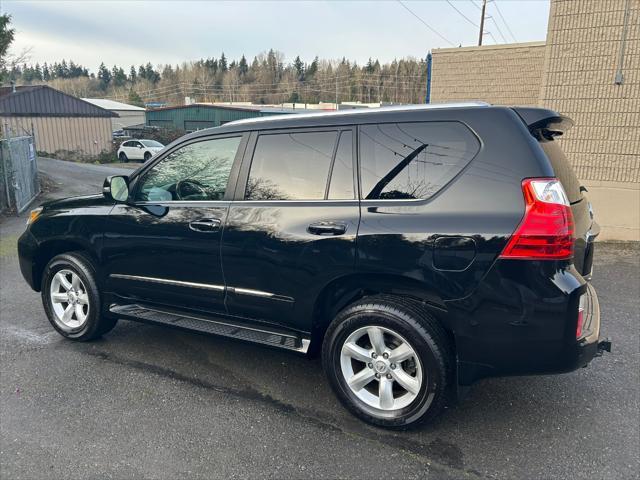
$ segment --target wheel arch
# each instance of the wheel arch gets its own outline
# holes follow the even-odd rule
[[[86,243],[81,240],[75,239],[53,239],[42,243],[38,249],[33,266],[33,283],[37,290],[35,291],[40,291],[44,269],[51,259],[58,255],[65,253],[80,252],[87,256],[97,266],[97,257],[92,251]]]
[[[418,302],[433,316],[438,320],[453,339],[453,332],[448,320],[446,308],[440,296],[426,284],[415,279],[399,275],[377,274],[355,274],[341,277],[332,281],[325,286],[317,297],[313,307],[311,339],[309,353],[314,355],[320,352],[327,328],[335,316],[348,305],[363,298],[376,295],[384,294],[413,299]]]

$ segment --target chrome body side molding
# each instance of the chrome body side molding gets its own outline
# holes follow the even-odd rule
[[[120,274],[110,274],[110,277],[120,279],[146,282],[162,284],[203,289],[219,291],[224,291],[225,287],[222,285],[209,284],[190,282],[160,278]]]

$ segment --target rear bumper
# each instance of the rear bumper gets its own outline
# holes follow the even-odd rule
[[[600,311],[599,302],[596,291],[590,283],[587,283],[585,292],[583,294],[586,300],[585,305],[585,314],[583,328],[583,336],[577,340],[574,347],[568,351],[565,366],[559,371],[571,371],[586,366],[593,358],[599,354],[600,318]]]
[[[563,262],[498,260],[478,289],[469,297],[448,304],[455,335],[458,359],[458,384],[469,385],[481,378],[499,376],[564,373],[586,366],[592,359],[611,346],[600,339],[600,309],[596,291],[576,270],[571,263]],[[584,310],[583,333],[580,338],[576,338],[580,300],[583,295]]]

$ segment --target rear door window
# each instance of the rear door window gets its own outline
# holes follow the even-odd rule
[[[319,132],[296,132],[272,134],[260,134],[257,140],[245,193],[245,200],[325,200],[328,178],[338,135],[338,131],[321,131]]]
[[[566,157],[559,144],[554,140],[543,139],[539,141],[542,148],[549,160],[556,176],[560,181],[569,199],[570,203],[576,203],[582,199],[582,193],[580,189],[580,183],[570,163]]]
[[[417,122],[413,123],[390,123],[360,126],[360,151],[362,199],[370,200],[417,199],[428,199],[439,191],[461,171],[479,151],[480,145],[476,136],[464,125],[458,122]]]

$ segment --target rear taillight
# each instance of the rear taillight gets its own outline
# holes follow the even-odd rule
[[[574,240],[573,235],[574,231],[573,216],[567,196],[559,180],[552,178],[541,178],[537,179],[526,179],[522,182],[522,186],[525,202],[525,214],[520,224],[510,239],[500,257],[514,259],[557,260],[568,259],[573,256]]]

